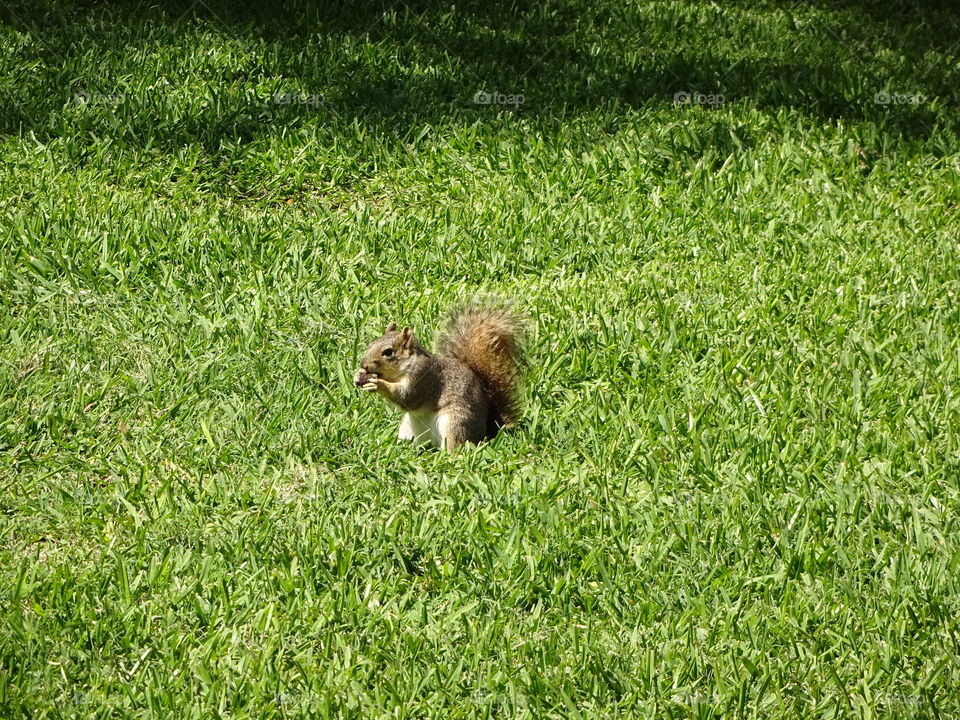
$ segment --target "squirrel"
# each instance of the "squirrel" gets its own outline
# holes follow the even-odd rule
[[[523,358],[520,344],[521,322],[513,312],[503,307],[475,301],[452,313],[446,328],[441,335],[438,354],[430,353],[419,343],[408,325],[398,331],[396,322],[389,323],[385,333],[368,345],[354,379],[354,385],[366,391],[377,392],[404,413],[397,438],[450,451],[466,443],[477,443],[495,436],[501,427],[511,427],[516,423],[519,413],[518,389]]]

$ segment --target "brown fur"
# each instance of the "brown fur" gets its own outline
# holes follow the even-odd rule
[[[439,353],[458,359],[470,368],[476,374],[491,402],[492,408],[490,420],[495,428],[514,425],[519,415],[518,389],[520,377],[520,365],[522,354],[520,343],[521,324],[517,316],[506,307],[485,305],[475,301],[454,312],[438,343]]]

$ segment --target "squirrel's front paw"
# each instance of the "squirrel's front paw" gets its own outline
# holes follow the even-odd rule
[[[356,387],[369,390],[374,388],[366,387],[369,385],[375,380],[379,380],[379,376],[377,374],[368,372],[363,369],[358,369],[354,376],[353,382]]]

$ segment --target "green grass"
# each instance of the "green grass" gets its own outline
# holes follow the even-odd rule
[[[957,134],[960,16],[949,4],[592,2],[577,0],[508,3],[415,1],[334,5],[21,3],[0,5],[0,621],[0,718],[348,717],[947,718],[960,717],[960,147]],[[411,324],[429,344],[448,306],[478,291],[512,297],[531,321],[525,419],[516,431],[459,454],[419,453],[394,439],[399,417],[349,382],[360,352],[389,319]],[[518,107],[473,104],[479,91],[524,95]],[[677,92],[724,95],[720,105],[675,104]],[[877,92],[920,99],[877,105]]]

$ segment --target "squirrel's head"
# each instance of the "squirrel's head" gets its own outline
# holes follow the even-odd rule
[[[395,382],[406,376],[410,367],[416,356],[425,354],[425,350],[418,344],[409,326],[405,326],[402,330],[398,331],[396,322],[391,322],[387,328],[385,334],[371,343],[366,350],[360,365],[360,370],[368,374],[376,375],[389,382]]]

